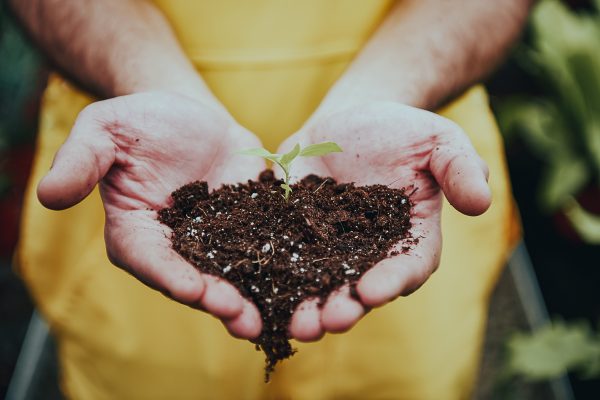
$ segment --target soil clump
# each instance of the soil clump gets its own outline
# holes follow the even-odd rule
[[[266,381],[278,362],[291,356],[295,351],[290,344],[287,329],[295,309],[304,300],[317,297],[322,304],[331,292],[345,285],[350,285],[352,295],[356,295],[355,285],[362,275],[378,262],[401,251],[407,251],[417,241],[410,236],[412,203],[405,189],[392,189],[383,185],[357,186],[351,183],[338,183],[333,179],[309,175],[292,186],[293,191],[288,201],[284,200],[280,186],[282,181],[275,179],[272,171],[268,170],[262,173],[258,180],[236,185],[227,185],[210,192],[206,182],[195,182],[182,187],[172,193],[173,205],[159,211],[159,220],[173,230],[172,243],[174,249],[202,272],[220,277],[232,283],[244,297],[255,303],[262,316],[263,327],[261,335],[252,342],[266,354]]]

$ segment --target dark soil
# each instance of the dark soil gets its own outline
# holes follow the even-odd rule
[[[333,291],[349,283],[354,296],[354,287],[359,278],[376,263],[389,256],[393,245],[402,242],[403,251],[407,251],[415,241],[409,234],[412,204],[404,189],[392,189],[383,185],[357,187],[353,184],[338,184],[332,179],[310,175],[295,185],[288,201],[284,200],[278,181],[274,179],[272,171],[264,171],[258,181],[249,181],[245,184],[226,185],[209,193],[207,182],[195,182],[184,186],[172,193],[173,207],[160,210],[159,220],[173,229],[172,243],[175,250],[203,272],[224,278],[233,284],[243,296],[255,303],[262,315],[263,331],[253,343],[266,354],[266,380],[277,362],[291,356],[295,351],[290,344],[287,329],[295,309],[304,299],[317,297],[321,302]]]

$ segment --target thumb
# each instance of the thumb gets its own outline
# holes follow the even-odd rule
[[[487,182],[489,171],[486,164],[477,153],[464,133],[459,129],[448,141],[439,144],[433,149],[430,161],[430,170],[444,193],[450,204],[459,211],[467,215],[475,216],[484,213],[491,204],[491,192]]]
[[[108,171],[114,162],[116,155],[115,146],[107,133],[98,124],[97,120],[88,117],[84,109],[78,118],[67,140],[61,147],[55,156],[51,169],[40,182],[37,188],[38,199],[47,208],[57,210],[66,209],[80,202],[90,193],[98,182]]]

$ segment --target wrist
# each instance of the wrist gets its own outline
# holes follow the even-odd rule
[[[135,74],[129,74],[128,78],[115,80],[111,86],[111,93],[114,97],[144,92],[150,92],[157,91],[177,93],[200,101],[204,101],[214,97],[199,76],[188,71],[177,69],[165,69],[155,66],[150,69],[146,68],[139,68]]]
[[[152,71],[146,71],[129,80],[122,86],[115,86],[113,92],[114,96],[119,96],[147,92],[159,92],[170,93],[180,95],[198,102],[217,111],[229,114],[225,108],[210,90],[195,70],[189,71],[182,69],[175,70],[171,68],[168,72],[161,72],[159,68]]]
[[[432,96],[425,89],[420,89],[409,82],[405,82],[398,80],[391,82],[382,82],[373,76],[363,76],[347,77],[345,76],[334,85],[311,117],[309,121],[320,118],[325,115],[328,115],[351,108],[376,102],[392,102],[410,106],[416,108],[431,109],[435,106],[435,102],[431,100]]]

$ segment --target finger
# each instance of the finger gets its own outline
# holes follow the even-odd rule
[[[91,111],[87,109],[81,112],[68,138],[56,154],[53,164],[50,170],[40,182],[37,189],[38,198],[45,207],[57,210],[68,208],[83,200],[93,189],[98,182],[107,172],[115,161],[116,153],[115,146],[110,138],[90,115]]]
[[[465,134],[456,127],[446,142],[440,144],[433,149],[430,161],[430,168],[434,177],[442,189],[450,204],[462,213],[469,215],[480,215],[488,209],[491,203],[491,192],[487,183],[489,172],[487,165],[479,156],[468,140]]]
[[[399,255],[385,259],[377,264],[360,279],[357,285],[357,292],[363,304],[369,307],[378,307],[400,296],[410,294],[422,285],[438,267],[441,253],[441,235],[439,227],[439,216],[434,215],[427,218],[414,217],[413,222],[413,228],[411,232],[414,238],[418,238],[418,243],[408,251],[402,252],[402,244],[397,244],[395,250],[400,251]]]
[[[325,331],[333,333],[339,333],[347,331],[359,321],[365,314],[365,310],[362,304],[351,297],[349,286],[344,286],[343,288],[331,294],[322,310],[321,322]]]
[[[262,321],[258,310],[255,305],[244,299],[244,303],[242,313],[235,318],[222,320],[229,333],[236,338],[249,339],[254,339],[260,335],[262,328]]]
[[[202,274],[172,249],[169,239],[170,235],[169,229],[157,221],[153,211],[132,211],[120,213],[118,221],[108,220],[105,233],[108,256],[114,264],[125,269],[145,284],[162,292],[178,302],[204,310],[220,318],[234,318],[241,314],[243,307],[242,297],[232,285],[218,278]]]
[[[318,299],[309,299],[300,304],[295,311],[291,321],[289,331],[291,336],[296,339],[303,342],[315,341],[321,338],[325,333],[320,323],[321,312]]]
[[[201,308],[214,315],[221,318],[234,318],[239,316],[244,310],[244,300],[241,296],[236,288],[225,280],[210,275],[202,274],[204,281],[205,289],[199,303]]]

